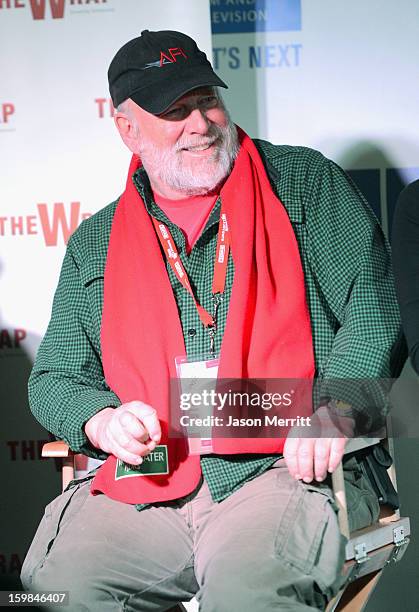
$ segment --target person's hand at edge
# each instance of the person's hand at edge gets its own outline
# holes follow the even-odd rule
[[[289,472],[293,478],[309,483],[314,480],[323,481],[329,473],[334,472],[344,455],[346,443],[354,435],[355,427],[355,420],[347,416],[339,417],[331,414],[327,406],[320,406],[313,415],[310,433],[311,437],[307,437],[307,431],[305,427],[304,437],[300,436],[298,428],[291,428],[285,443],[283,453]]]
[[[149,454],[156,446],[161,438],[161,429],[156,410],[150,406],[140,401],[130,401],[116,408],[104,408],[85,423],[85,432],[92,445],[131,465],[138,465],[142,463],[143,457]]]

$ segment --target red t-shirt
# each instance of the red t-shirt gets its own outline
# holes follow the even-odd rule
[[[192,196],[179,200],[174,200],[166,198],[153,191],[155,201],[169,219],[181,229],[185,236],[187,253],[189,254],[193,246],[204,228],[213,207],[217,199],[218,195]]]

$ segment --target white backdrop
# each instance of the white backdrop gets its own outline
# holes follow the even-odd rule
[[[419,50],[419,2],[415,0],[351,0],[152,0],[0,0],[0,396],[2,415],[0,441],[2,485],[0,503],[0,578],[6,586],[16,584],[20,563],[47,501],[55,495],[59,486],[54,462],[40,461],[38,448],[49,435],[35,423],[27,408],[26,381],[37,347],[48,323],[53,292],[55,288],[68,234],[87,216],[116,198],[123,189],[129,157],[114,129],[105,72],[117,48],[146,29],[179,29],[192,35],[211,58],[212,45],[215,70],[231,87],[224,95],[234,120],[252,135],[278,142],[316,147],[349,170],[388,229],[396,197],[404,183],[419,177],[419,96],[417,59]],[[411,564],[403,567],[411,582],[419,577]],[[403,609],[419,610],[419,601],[409,598]]]
[[[22,559],[46,505],[60,490],[54,461],[40,460],[39,448],[49,436],[34,420],[28,409],[26,394],[26,382],[34,356],[49,319],[52,299],[65,249],[65,238],[77,227],[84,215],[90,214],[112,201],[123,191],[130,155],[121,142],[112,122],[107,81],[107,69],[114,54],[124,43],[140,34],[142,30],[174,29],[191,33],[211,58],[211,38],[209,5],[207,0],[169,2],[165,0],[52,1],[0,0],[0,331],[0,402],[1,406],[0,453],[2,484],[0,500],[0,585],[16,586]],[[35,19],[31,7],[44,6],[44,18]],[[55,8],[57,17],[52,18],[51,5]]]

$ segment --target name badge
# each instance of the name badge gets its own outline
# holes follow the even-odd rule
[[[178,357],[175,359],[178,381],[179,379],[180,390],[182,394],[189,394],[198,393],[204,388],[208,391],[215,390],[218,372],[219,363],[219,359],[213,357],[206,359],[189,360],[185,357]],[[204,436],[202,428],[193,435],[193,427],[187,428],[189,454],[194,455],[211,454],[213,450],[211,435],[211,428],[209,425]],[[188,413],[191,419],[205,416],[200,406],[190,407]]]
[[[169,473],[168,458],[168,450],[167,445],[157,445],[153,451],[143,458],[143,462],[137,466],[131,465],[117,459],[115,474],[115,480],[130,477],[141,476],[164,475]]]

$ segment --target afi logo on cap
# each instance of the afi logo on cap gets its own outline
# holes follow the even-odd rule
[[[184,50],[180,47],[175,47],[173,48],[169,48],[167,52],[161,51],[160,56],[160,60],[146,64],[145,69],[156,67],[162,67],[163,65],[172,64],[177,62],[177,57],[180,56],[187,60],[187,56]]]
[[[169,48],[168,51],[169,55],[170,53],[170,57],[162,51],[161,50],[160,59],[160,66],[161,66],[168,63],[176,63],[177,61],[177,56],[183,56],[187,60],[187,56],[183,49],[179,47],[174,47],[176,48]]]

